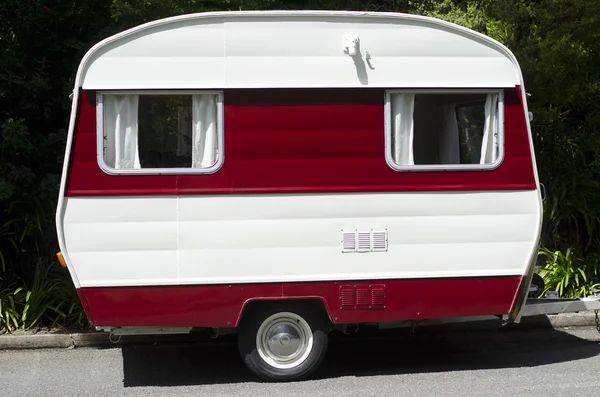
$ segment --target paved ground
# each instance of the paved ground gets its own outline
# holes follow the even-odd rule
[[[364,336],[334,340],[316,380],[287,384],[267,384],[258,382],[248,374],[240,360],[235,346],[221,342],[210,346],[195,344],[121,346],[117,347],[12,351],[0,351],[0,388],[2,396],[237,396],[394,396],[586,396],[597,395],[600,388],[600,335],[591,327],[569,330],[537,330],[501,332],[443,333],[418,330],[414,336],[404,330],[382,335],[375,339]]]

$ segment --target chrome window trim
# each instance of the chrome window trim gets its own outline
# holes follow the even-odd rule
[[[504,160],[505,154],[504,102],[504,91],[501,89],[395,89],[395,90],[385,90],[384,123],[385,121],[385,158],[388,165],[394,170],[400,172],[419,172],[452,171],[492,171],[498,168]],[[391,95],[397,93],[426,94],[481,94],[498,93],[498,146],[499,148],[498,157],[494,163],[486,164],[453,164],[399,165],[395,162],[392,156],[392,145],[391,106],[390,99]]]
[[[97,91],[96,98],[96,133],[97,137],[96,142],[97,161],[102,171],[110,175],[192,175],[213,174],[220,170],[224,162],[224,104],[224,96],[223,91],[209,90],[129,90],[107,91]],[[217,95],[217,125],[218,155],[216,163],[210,167],[204,168],[184,168],[151,168],[129,169],[116,169],[107,165],[104,159],[104,120],[103,97],[110,94],[115,95],[124,95],[128,94],[143,95],[184,95],[207,94]]]

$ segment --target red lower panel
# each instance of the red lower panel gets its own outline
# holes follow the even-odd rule
[[[508,277],[447,279],[394,280],[355,282],[286,283],[242,285],[138,287],[112,287],[80,288],[79,293],[90,322],[96,326],[182,326],[205,327],[231,327],[237,325],[245,304],[253,300],[292,299],[320,299],[325,305],[334,324],[351,323],[506,314],[511,311],[521,278],[521,276]]]

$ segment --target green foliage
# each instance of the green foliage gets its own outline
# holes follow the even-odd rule
[[[546,266],[538,271],[544,280],[545,286],[543,293],[550,291],[556,291],[561,296],[567,298],[578,298],[588,296],[592,294],[591,286],[600,282],[600,270],[599,266],[600,259],[600,255],[590,255],[586,258],[581,257],[575,250],[567,249],[564,254],[560,251],[551,251],[544,248],[540,253],[547,258]]]
[[[83,316],[67,273],[57,274],[42,269],[39,258],[53,257],[57,249],[54,216],[71,103],[69,99],[77,66],[85,52],[98,41],[122,30],[156,19],[188,13],[216,10],[306,9],[357,10],[403,12],[432,16],[482,32],[505,44],[515,53],[524,74],[530,109],[535,115],[532,123],[539,174],[547,189],[542,240],[548,262],[543,274],[551,288],[559,289],[566,295],[584,294],[598,271],[600,219],[600,67],[600,2],[595,0],[251,0],[40,0],[6,0],[0,3],[0,151],[0,314],[0,322],[8,329],[33,327],[36,321],[70,321]]]
[[[17,330],[28,330],[42,324],[54,326],[59,320],[62,325],[76,325],[81,326],[85,324],[85,318],[73,285],[66,270],[58,267],[54,264],[46,265],[39,261],[36,265],[30,283],[18,277],[9,285],[0,291],[0,328],[10,332]]]
[[[14,285],[16,284],[11,284],[0,291],[0,330],[6,330],[10,331],[19,328],[20,324],[19,310],[18,308],[21,304],[20,299],[21,288]]]
[[[587,295],[598,271],[600,250],[600,161],[600,69],[596,66],[600,61],[600,3],[595,0],[499,0],[425,0],[413,2],[414,11],[462,25],[485,34],[503,43],[513,51],[521,66],[529,96],[528,105],[534,116],[532,128],[540,177],[547,189],[542,238],[542,255],[552,257],[542,272],[551,290],[557,289],[564,296]]]
[[[88,0],[76,3],[66,0],[7,0],[0,3],[0,103],[0,305],[0,323],[7,329],[28,328],[40,322],[69,321],[71,316],[79,317],[79,303],[69,291],[74,289],[70,278],[57,278],[57,273],[41,271],[40,258],[53,257],[57,249],[54,221],[58,186],[64,152],[65,132],[69,116],[70,102],[68,98],[78,61],[92,44],[112,32],[109,3],[99,0]]]
[[[600,60],[600,2],[592,0],[558,0],[532,1],[521,0],[490,2],[487,6],[488,12],[501,28],[495,30],[496,34],[515,54],[521,65],[530,96],[529,107],[535,116],[532,123],[540,178],[547,187],[542,242],[545,247],[541,254],[550,259],[539,274],[543,274],[549,289],[556,290],[564,297],[577,297],[588,294],[593,283],[598,282],[600,248],[600,169],[599,164],[600,134],[600,70],[596,66]]]
[[[491,22],[486,10],[486,1],[475,1],[471,0],[467,1],[441,0],[424,0],[422,1],[411,1],[410,4],[412,13],[423,15],[447,21],[478,31],[485,31],[488,23]]]
[[[548,0],[543,2],[519,1],[509,6],[505,1],[494,7],[507,23],[507,42],[520,60],[531,97],[530,106],[535,116],[532,126],[535,136],[540,175],[549,192],[545,210],[544,245],[563,250],[570,246],[583,247],[586,253],[593,254],[597,252],[599,230],[600,196],[599,189],[600,171],[598,157],[600,146],[600,71],[596,66],[600,60],[600,21],[596,16],[600,11],[600,2],[588,0]]]

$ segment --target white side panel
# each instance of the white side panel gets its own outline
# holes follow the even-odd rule
[[[155,29],[150,32],[134,34],[105,47],[91,58],[89,66],[84,75],[83,88],[109,89],[130,88],[142,89],[155,88],[190,88],[219,87],[225,80],[224,70],[225,66],[224,27],[218,19],[206,24],[179,24],[177,28],[166,26],[161,29]]]
[[[399,14],[304,12],[287,13],[265,12],[259,14],[247,13],[209,13],[184,16],[150,23],[109,38],[94,48],[81,66],[81,83],[84,89],[176,89],[189,88],[218,89],[242,87],[413,87],[513,87],[521,81],[518,67],[499,43],[461,27],[429,18]],[[346,35],[359,37],[359,52],[354,58],[344,53],[344,39]]]
[[[65,238],[71,263],[82,286],[189,284],[395,278],[524,275],[530,257],[536,246],[539,224],[539,204],[537,191],[525,192],[361,194],[326,195],[222,196],[141,199],[129,198],[70,198],[67,203],[65,223]],[[388,230],[388,252],[342,253],[341,230],[345,229]],[[178,231],[174,220],[179,217]]]
[[[177,200],[173,198],[139,198],[133,199],[111,198],[68,198],[66,202],[64,225],[65,248],[81,286],[96,285],[143,285],[174,284],[178,283]]]

